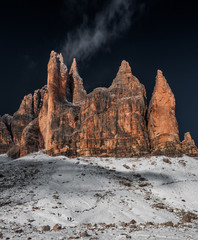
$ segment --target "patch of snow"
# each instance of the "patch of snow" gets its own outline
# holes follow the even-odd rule
[[[146,158],[112,158],[86,157],[70,159],[64,156],[52,157],[38,152],[13,161],[5,155],[0,155],[0,231],[4,238],[17,239],[55,239],[76,239],[73,237],[84,239],[124,239],[129,238],[141,240],[146,239],[181,239],[198,239],[198,219],[193,219],[187,223],[182,220],[183,215],[188,212],[198,215],[198,190],[197,186],[198,178],[198,160],[187,156],[179,158],[168,158],[163,156]],[[59,223],[63,228],[59,231],[54,231],[53,227]],[[49,225],[51,230],[47,232],[42,232],[42,227]],[[166,222],[171,222],[172,226]],[[135,222],[131,222],[134,218]]]

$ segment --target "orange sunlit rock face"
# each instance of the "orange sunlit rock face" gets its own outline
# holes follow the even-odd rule
[[[79,136],[80,138],[77,144],[78,155],[115,156],[123,157],[126,156],[138,156],[150,153],[149,152],[149,144],[148,133],[146,127],[145,115],[146,113],[146,94],[144,86],[140,83],[138,79],[132,75],[131,69],[129,65],[126,61],[123,61],[120,67],[116,77],[113,81],[112,85],[108,88],[97,88],[92,93],[88,94],[80,109],[80,117],[79,121],[80,129]]]
[[[184,154],[188,154],[189,155],[194,154],[198,152],[198,148],[196,146],[194,141],[191,136],[189,132],[187,132],[186,134],[185,132],[184,139],[181,143],[181,147],[182,151]]]
[[[64,63],[62,55],[52,51],[48,65],[48,76],[47,85],[31,94],[24,97],[19,109],[13,116],[5,115],[0,119],[0,139],[1,153],[8,152],[9,156],[15,157],[24,156],[30,153],[45,149],[48,154],[53,155],[65,155],[70,157],[83,156],[105,156],[124,157],[141,156],[152,154],[178,155],[183,153],[191,155],[196,155],[198,151],[189,133],[186,134],[184,141],[180,143],[178,126],[175,114],[175,98],[166,80],[161,71],[157,72],[156,83],[149,107],[147,117],[147,105],[146,92],[145,88],[133,74],[128,62],[122,61],[121,65],[115,78],[109,88],[96,88],[91,93],[87,94],[84,88],[82,79],[79,74],[76,60],[74,58],[70,71]]]
[[[151,146],[151,151],[155,153],[159,153],[166,154],[180,152],[180,143],[178,126],[177,121],[175,115],[175,100],[174,95],[171,90],[164,76],[163,75],[162,71],[158,70],[156,78],[156,82],[153,94],[150,103],[148,113],[148,129]]]
[[[87,94],[85,90],[83,85],[83,81],[81,77],[79,75],[76,60],[74,57],[73,62],[70,71],[71,85],[70,84],[71,93],[72,97],[71,102],[75,104],[80,104],[81,106],[82,101],[85,99]]]
[[[110,88],[97,88],[91,93],[87,95],[84,89],[82,81],[78,73],[76,60],[74,59],[69,75],[67,87],[66,91],[71,93],[71,102],[67,98],[59,100],[58,76],[61,76],[58,72],[58,61],[54,61],[54,56],[52,61],[50,57],[48,68],[50,66],[48,70],[48,95],[39,116],[39,123],[42,135],[43,135],[46,149],[48,153],[53,155],[62,154],[70,156],[137,156],[149,153],[149,142],[145,119],[146,109],[146,94],[144,86],[132,74],[129,64],[125,61],[123,61],[117,75]]]
[[[11,128],[13,139],[13,143],[16,144],[20,144],[22,133],[25,127],[33,120],[37,117],[39,113],[43,103],[43,100],[45,92],[47,91],[46,86],[42,87],[44,88],[35,91],[32,97],[32,94],[25,96],[17,112],[14,113],[11,123]]]

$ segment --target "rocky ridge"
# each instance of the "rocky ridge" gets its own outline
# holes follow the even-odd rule
[[[103,156],[126,157],[140,156],[152,154],[155,155],[166,155],[177,156],[183,154],[193,155],[198,155],[198,150],[189,133],[185,134],[184,142],[180,142],[179,135],[179,130],[175,114],[175,98],[161,70],[157,70],[156,82],[154,91],[147,111],[147,101],[145,88],[133,74],[128,62],[123,61],[115,78],[109,88],[96,88],[91,93],[87,94],[84,88],[82,79],[79,74],[76,60],[74,58],[70,71],[64,63],[63,56],[52,51],[48,65],[48,76],[47,85],[31,94],[25,96],[18,110],[13,116],[5,115],[0,118],[0,154],[8,152],[8,155],[15,158],[21,156],[44,149],[50,155],[65,155],[70,157],[83,156]]]

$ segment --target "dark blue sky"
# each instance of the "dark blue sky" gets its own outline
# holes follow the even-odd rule
[[[138,2],[144,7],[142,11],[137,10],[132,20],[133,24],[125,31],[119,33],[117,37],[112,41],[107,41],[90,57],[79,62],[79,68],[80,74],[84,80],[85,89],[89,92],[94,88],[100,86],[104,86],[108,87],[111,83],[117,72],[120,64],[123,59],[127,60],[130,64],[134,75],[145,85],[147,92],[148,100],[150,100],[154,85],[156,73],[157,69],[161,69],[166,77],[175,95],[176,101],[176,114],[179,125],[181,139],[185,131],[190,131],[197,144],[198,144],[198,129],[197,124],[198,120],[197,103],[198,75],[198,18],[196,1],[161,0],[149,1],[143,0]],[[96,14],[106,7],[107,1],[100,0],[90,1],[85,0],[77,1],[66,0],[54,1],[10,1],[7,3],[1,3],[0,10],[0,46],[1,50],[0,65],[1,86],[0,91],[0,114],[8,113],[12,114],[17,110],[24,95],[30,93],[46,84],[47,78],[47,66],[49,55],[51,50],[61,51],[65,41],[67,33],[78,28],[85,17],[91,22],[95,17]]]

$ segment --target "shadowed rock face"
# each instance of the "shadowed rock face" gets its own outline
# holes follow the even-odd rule
[[[6,114],[0,119],[3,121],[3,125],[1,122],[0,128],[0,132],[2,136],[1,143],[1,148],[0,152],[3,153],[7,152],[11,147],[12,149],[9,153],[10,156],[13,156],[18,157],[19,155],[21,140],[21,138],[23,131],[27,125],[33,121],[38,115],[43,104],[43,100],[46,90],[47,92],[47,88],[45,85],[43,88],[35,91],[33,95],[31,94],[25,96],[17,112],[14,113],[13,117]]]
[[[162,71],[158,70],[156,78],[156,82],[153,94],[150,103],[148,113],[148,129],[151,146],[151,151],[155,153],[167,154],[172,153],[174,154],[180,151],[180,143],[178,126],[177,121],[175,115],[175,99],[173,94],[164,76],[163,75]]]
[[[43,138],[40,132],[39,123],[38,118],[36,118],[27,125],[23,131],[20,144],[20,156],[24,156],[28,154],[29,153],[36,152],[44,148],[44,143]]]
[[[23,130],[34,118],[32,106],[33,104],[32,98],[32,94],[25,96],[24,99],[23,99],[18,111],[15,114],[14,112],[13,118],[11,123],[11,127],[13,136],[13,140],[15,144],[20,144],[21,136]]]
[[[7,127],[2,118],[0,118],[0,154],[6,153],[7,152],[9,148],[12,143],[12,140],[10,132],[9,132]]]
[[[32,97],[32,94],[25,96],[17,112],[15,112],[11,121],[11,131],[13,136],[13,140],[14,144],[19,144],[20,146],[21,137],[23,130],[29,123],[37,117],[38,117],[38,115],[42,106],[43,102],[44,95],[46,91],[46,86],[42,87],[44,88],[35,91]]]
[[[49,155],[64,155],[72,157],[79,156],[113,156],[120,157],[143,156],[151,153],[154,154],[177,155],[181,153],[185,153],[191,155],[195,155],[198,151],[194,143],[189,134],[186,134],[184,141],[180,144],[178,127],[175,115],[175,101],[174,96],[168,84],[161,71],[157,72],[156,83],[152,98],[149,107],[147,120],[146,115],[147,111],[146,92],[144,87],[132,73],[128,62],[123,61],[115,78],[109,88],[97,88],[92,92],[87,94],[84,88],[82,79],[79,75],[76,60],[74,59],[69,72],[63,61],[62,55],[52,51],[48,65],[48,78],[47,85],[40,90],[36,90],[33,95],[30,94],[24,97],[19,109],[13,116],[3,116],[0,120],[0,139],[1,153],[5,153],[9,149],[8,154],[12,157],[22,156],[40,150],[44,148]]]

